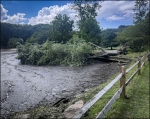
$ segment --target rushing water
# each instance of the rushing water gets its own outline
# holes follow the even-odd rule
[[[87,89],[100,84],[106,81],[109,77],[111,75],[118,72],[119,71],[119,67],[117,63],[108,63],[102,62],[82,67],[73,67],[51,66],[37,66],[25,65],[21,65],[19,60],[16,59],[17,55],[18,54],[13,51],[2,51],[1,54],[1,113],[4,114],[9,114],[13,112],[16,112],[25,110],[29,108],[31,108],[38,104],[44,105],[45,104],[53,104],[59,100],[63,98],[67,98],[72,97],[80,93],[85,91]]]

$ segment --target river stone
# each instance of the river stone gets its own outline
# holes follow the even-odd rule
[[[71,118],[76,111],[83,107],[83,103],[84,104],[82,100],[77,101],[75,104],[74,104],[68,107],[64,112],[65,113],[63,113],[66,118]]]

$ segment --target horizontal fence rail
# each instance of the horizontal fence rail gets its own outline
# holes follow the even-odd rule
[[[75,113],[73,117],[74,118],[81,118],[81,117],[91,106],[105,94],[118,80],[122,77],[122,73],[120,74],[112,81],[104,88],[98,93],[88,102],[79,110],[76,112]]]
[[[131,66],[131,67],[126,70],[126,74],[127,73],[135,67],[139,62],[138,60],[136,63]]]
[[[110,88],[119,80],[120,80],[120,87],[121,87],[114,95],[102,110],[98,115],[96,118],[104,118],[104,117],[110,109],[115,102],[116,100],[119,96],[119,94],[121,98],[125,98],[126,96],[125,91],[125,87],[127,86],[137,73],[138,73],[139,76],[140,74],[140,70],[143,66],[147,60],[146,57],[146,53],[142,58],[138,57],[138,61],[129,68],[126,71],[124,66],[122,66],[122,70],[120,74],[106,86],[98,93],[90,100],[85,104],[82,108],[75,112],[72,118],[74,119],[78,118],[78,119],[82,117],[83,113],[84,115],[86,111],[90,109],[90,107],[94,105]],[[135,67],[137,65],[138,65],[138,69],[133,73],[127,81],[126,83],[125,81],[126,77],[126,73],[127,73]]]
[[[130,77],[126,83],[126,87],[138,72],[139,70],[138,68],[134,73],[134,75],[133,73],[131,77]]]
[[[103,109],[98,115],[96,118],[96,119],[100,118],[104,118],[104,117],[110,109],[112,105],[113,105],[116,100],[120,95],[123,89],[123,85],[115,94],[111,99],[106,105]]]

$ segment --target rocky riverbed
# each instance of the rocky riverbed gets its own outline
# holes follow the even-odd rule
[[[106,62],[101,62],[86,66],[80,67],[48,66],[39,66],[25,65],[21,65],[19,60],[16,59],[17,55],[16,51],[14,50],[2,50],[1,53],[1,114],[4,115],[10,114],[14,112],[17,112],[25,110],[31,108],[35,107],[38,104],[43,105],[47,104],[52,105],[57,102],[63,98],[71,98],[74,96],[83,92],[87,89],[98,85],[104,82],[112,75],[118,72],[119,72],[119,65],[118,63]]]

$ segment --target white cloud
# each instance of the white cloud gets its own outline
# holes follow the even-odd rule
[[[34,16],[30,18],[26,19],[24,13],[19,13],[12,15],[14,16],[7,15],[8,10],[6,10],[1,4],[1,20],[2,18],[4,22],[15,23],[19,23],[24,24],[24,21],[27,20],[28,20],[28,22],[27,24],[35,25],[38,24],[49,24],[54,18],[57,14],[67,14],[70,18],[72,21],[73,19],[75,23],[78,19],[79,18],[75,17],[78,13],[75,10],[71,9],[71,5],[73,4],[68,3],[68,4],[60,6],[56,5],[48,7],[43,7],[37,14],[37,16]],[[104,19],[108,21],[117,21],[121,20],[132,21],[133,19],[134,14],[133,10],[135,2],[136,1],[105,1],[103,2],[99,2],[101,5],[100,12],[98,9],[98,16],[95,18],[99,21],[102,19]],[[6,19],[3,19],[4,18]]]
[[[131,21],[133,18],[134,13],[133,10],[135,2],[136,1],[105,1],[103,2],[98,2],[103,6],[99,9],[101,10],[96,12],[98,12],[98,16],[96,18],[99,22],[102,18],[108,21],[112,21],[125,20]],[[34,25],[37,24],[41,23],[42,24],[49,24],[54,18],[57,14],[67,14],[70,18],[70,19],[75,21],[75,23],[78,19],[79,18],[75,17],[78,13],[75,10],[71,9],[71,4],[68,3],[68,4],[62,6],[58,6],[58,5],[48,7],[44,7],[38,12],[37,16],[29,18],[29,20],[28,24]]]
[[[112,16],[106,18],[107,21],[113,21],[111,20],[117,21],[115,20],[120,20],[125,19],[121,16],[112,15]]]
[[[98,11],[97,21],[98,20],[99,20],[103,18],[104,19],[108,21],[112,21],[123,20],[127,20],[131,21],[133,18],[134,13],[133,10],[135,2],[136,1],[105,1],[99,4],[103,5],[102,6],[100,10],[101,11]]]
[[[5,9],[2,4],[0,4],[1,10],[1,21],[3,22],[15,24],[20,23],[22,21],[23,21],[27,20],[28,19],[23,17],[27,14],[23,13],[19,13],[12,15],[14,16],[7,15],[8,10]]]
[[[30,18],[28,24],[34,25],[37,24],[41,23],[42,24],[49,24],[54,18],[57,14],[67,14],[70,18],[71,20],[75,20],[76,22],[77,18],[74,16],[78,14],[77,13],[76,11],[71,9],[71,4],[67,3],[69,4],[64,5],[59,7],[58,5],[48,7],[44,7],[39,11],[37,16],[33,17]]]
[[[2,4],[0,4],[1,12],[1,20],[4,18],[6,18],[8,10],[5,9]]]
[[[2,21],[5,22],[15,24],[20,22],[21,21],[26,21],[24,20],[28,19],[23,17],[27,14],[22,13],[19,13],[15,14],[13,16],[7,15],[7,19]]]
[[[23,22],[20,23],[21,25],[25,25],[25,23]]]

